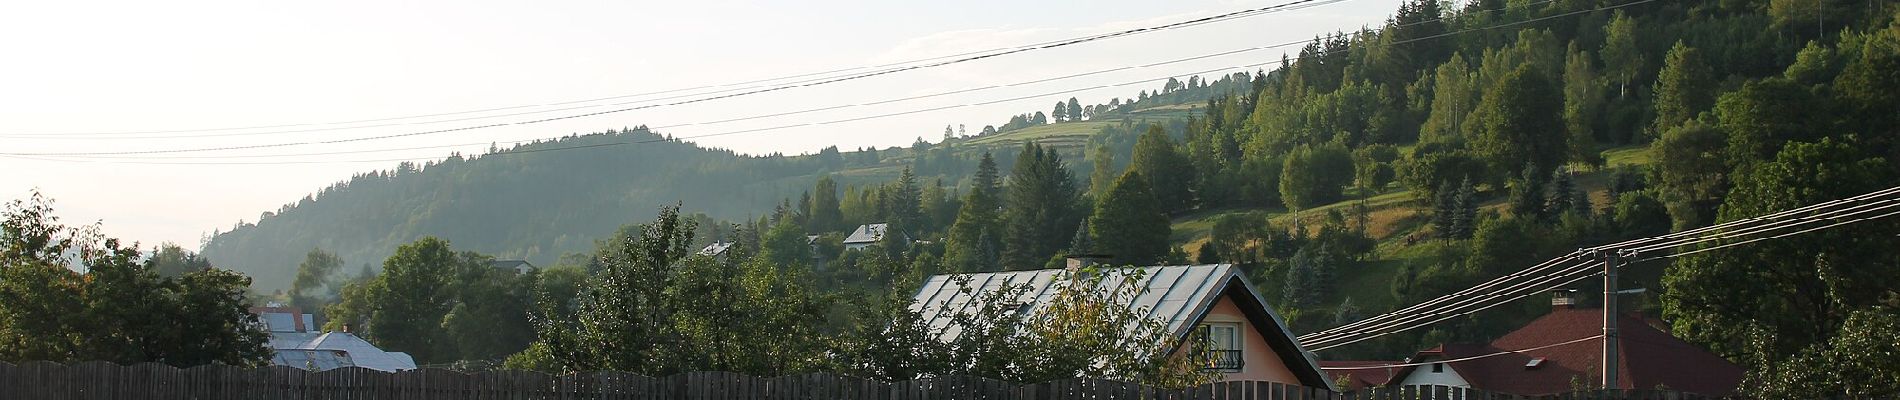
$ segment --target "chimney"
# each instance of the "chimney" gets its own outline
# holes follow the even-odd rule
[[[1069,272],[1076,272],[1088,267],[1099,264],[1104,260],[1108,259],[1112,256],[1097,254],[1072,254],[1064,256],[1065,260],[1065,270]]]
[[[1577,291],[1573,289],[1555,289],[1551,291],[1552,296],[1551,303],[1553,311],[1562,310],[1574,309],[1576,305],[1577,301],[1576,295]]]

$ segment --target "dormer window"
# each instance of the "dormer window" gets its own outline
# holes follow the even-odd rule
[[[1546,357],[1536,357],[1529,360],[1525,365],[1525,369],[1535,369],[1539,367],[1546,361]]]
[[[1444,363],[1432,363],[1432,373],[1444,373]]]

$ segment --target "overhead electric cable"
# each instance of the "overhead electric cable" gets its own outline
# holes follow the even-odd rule
[[[1103,40],[1195,26],[1210,23],[1333,4],[1349,0],[1297,0],[1269,6],[1220,14],[1178,22],[1045,42],[887,64],[868,68],[893,67],[874,71],[802,81],[775,87],[767,87],[697,100],[667,104],[667,106],[743,96],[795,88],[815,86],[909,71],[963,63],[1019,53],[1062,47]],[[552,105],[561,105],[693,90],[704,88],[739,85],[865,69],[867,67],[856,67],[823,72],[751,81],[735,84],[705,86],[689,89],[677,89],[628,95],[527,106],[500,107],[481,110],[327,123],[309,123],[262,126],[148,131],[47,133],[9,134],[15,136],[89,135],[123,135],[149,133],[178,133],[219,131],[375,122],[438,116],[455,115]]]
[[[408,133],[346,139],[205,148],[95,152],[45,153],[17,152],[0,153],[0,155],[51,157],[78,157],[93,156],[161,154],[241,150],[321,144],[331,144],[445,133],[512,125],[523,125],[583,117],[642,108],[651,106],[633,108],[502,124],[496,124]],[[1383,44],[1387,46],[1399,45],[1418,41],[1434,39],[1476,31],[1488,30],[1514,26],[1585,13],[1616,9],[1655,1],[1657,0],[1640,0],[1587,10],[1581,10],[1490,26],[1471,28]],[[1185,76],[1234,69],[1241,69],[1281,63],[1282,61],[1267,62],[1234,67],[1220,68],[1188,74],[1176,75],[1171,77]],[[1141,82],[1134,82],[1120,85],[1109,85],[1003,100],[1011,101],[1034,97],[1130,85]],[[805,124],[770,128],[680,138],[704,137],[787,128],[815,124]],[[1232,53],[1284,46],[1291,44],[1304,43],[1309,41],[1302,41],[1231,51]],[[372,162],[418,160],[416,159],[340,161],[338,162]],[[826,108],[796,112],[800,113],[848,107],[850,106],[835,106]],[[961,107],[961,105],[914,111],[919,112]],[[1157,65],[1185,61],[1190,59],[1179,59],[1150,65]],[[859,118],[839,121],[830,121],[816,124],[823,124],[872,118]],[[1067,77],[1056,77],[1028,83],[1062,79]],[[999,101],[962,105],[964,106],[991,104]],[[250,163],[198,163],[202,164],[252,164]],[[905,99],[885,100],[885,102],[900,101]],[[965,91],[980,90],[984,88],[965,89]],[[879,118],[892,115],[881,115],[873,118]],[[1123,68],[1139,68],[1143,66]],[[1086,75],[1094,73],[1076,74]],[[1202,58],[1208,56],[1196,56]]]
[[[1662,258],[1674,257],[1765,240],[1790,236],[1843,225],[1900,215],[1900,203],[1892,199],[1881,199],[1900,191],[1900,186],[1838,200],[1829,201],[1760,216],[1677,233],[1582,249],[1559,259],[1574,258],[1579,254],[1588,254],[1603,250],[1629,250],[1628,244],[1684,239],[1705,240],[1745,237],[1755,233],[1777,231],[1785,228],[1802,226],[1817,221],[1839,221],[1832,224],[1726,244],[1715,247],[1633,261],[1637,262]],[[1509,297],[1503,302],[1479,301],[1490,304],[1475,310],[1418,310],[1419,305],[1368,319],[1380,322],[1370,327],[1363,321],[1301,337],[1302,342],[1318,351],[1432,324],[1461,315],[1466,315],[1537,293],[1535,291],[1508,290],[1486,298]],[[1588,263],[1547,278],[1543,282],[1569,280],[1551,288],[1559,287],[1584,278],[1598,275]],[[1440,302],[1469,291],[1469,290],[1438,298],[1420,305]],[[1678,246],[1666,245],[1651,250],[1671,248]],[[1713,235],[1714,239],[1702,239],[1704,234]],[[1856,216],[1860,217],[1842,221],[1837,220]],[[1573,277],[1578,272],[1590,272]],[[1487,285],[1502,281],[1495,280]]]
[[[1411,367],[1443,363],[1454,363],[1498,356],[1559,347],[1604,338],[1602,334],[1563,342],[1515,350],[1506,350],[1480,355],[1424,362],[1417,362],[1366,366],[1334,367],[1321,367],[1322,370],[1363,370]]]

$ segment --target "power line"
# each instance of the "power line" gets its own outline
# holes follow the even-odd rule
[[[1442,363],[1454,363],[1511,354],[1554,348],[1604,338],[1602,334],[1563,342],[1515,350],[1506,350],[1480,355],[1425,362],[1417,362],[1368,366],[1336,367],[1321,367],[1322,370],[1361,370],[1376,369],[1399,368],[1428,365]]]
[[[1182,28],[1223,21],[1334,4],[1348,0],[1298,0],[1270,6],[1226,13],[1166,24],[1045,42],[894,63],[871,67],[861,67],[751,81],[742,83],[670,90],[529,106],[517,106],[468,111],[326,123],[311,123],[245,127],[143,131],[11,134],[15,136],[116,135],[204,132],[360,123],[455,115],[554,105],[562,105],[694,90],[705,88],[741,85],[872,68],[893,67],[874,71],[800,81],[775,87],[755,86],[750,90],[702,99],[664,104],[669,106],[752,95],[788,89],[816,86],[909,71],[939,67],[1020,53],[1068,46],[1109,39]],[[608,114],[632,109],[601,112]],[[727,90],[708,93],[731,92]],[[402,124],[379,125],[393,126]]]
[[[321,144],[331,144],[454,132],[511,125],[520,125],[583,117],[618,111],[609,111],[505,124],[496,124],[350,139],[188,149],[119,151],[109,152],[34,153],[0,153],[0,156],[43,157],[80,157],[159,154],[239,150]],[[1272,45],[1222,52],[1142,65],[1104,70],[1005,85],[998,85],[874,102],[830,107],[701,123],[673,125],[667,127],[709,124],[829,110],[867,105],[880,104],[1004,87],[1044,82],[1117,71],[1177,63],[1216,56],[1308,43],[1307,39]],[[1133,85],[1149,80],[1113,85],[1108,85],[986,102],[934,108],[898,113],[817,123],[797,124],[714,134],[677,137],[683,139],[718,136],[888,117],[905,114],[981,105],[1090,90]],[[1588,10],[1582,10],[1496,25],[1466,29],[1382,44],[1386,46],[1394,46],[1466,33],[1514,26],[1581,14],[1621,8],[1651,2],[1656,0],[1640,0]],[[1227,70],[1251,68],[1284,62],[1277,60],[1261,63],[1215,69],[1167,77],[1174,78]],[[339,161],[331,162],[378,162],[419,160],[424,158]],[[261,163],[169,163],[174,164],[228,164],[249,165]],[[483,144],[475,143],[440,147],[457,147]],[[318,162],[286,162],[295,164],[322,163]],[[1443,17],[1429,21],[1422,21],[1406,25],[1436,21]]]
[[[1839,226],[1899,215],[1900,201],[1880,198],[1900,192],[1900,186],[1844,199],[1829,201],[1760,216],[1667,235],[1633,240],[1583,249],[1547,262],[1539,266],[1567,260],[1589,260],[1578,258],[1580,254],[1590,254],[1602,251],[1620,251],[1633,255],[1679,247],[1676,243],[1692,244],[1745,237],[1755,234],[1802,226],[1817,221],[1838,221],[1827,225],[1762,237],[1686,252],[1659,256],[1636,261],[1675,257],[1766,240],[1786,237]],[[1597,275],[1587,262],[1535,281],[1520,282],[1502,291],[1480,298],[1456,299],[1468,295],[1476,289],[1515,279],[1517,274],[1499,278],[1481,285],[1400,310],[1318,333],[1302,336],[1302,343],[1319,351],[1433,324],[1461,315],[1467,315],[1537,293],[1527,290],[1545,286],[1551,282],[1563,282],[1546,288],[1561,287],[1582,279]],[[1483,304],[1479,308],[1467,310],[1459,309],[1474,304]],[[1450,306],[1438,306],[1434,304],[1455,300]],[[1649,244],[1645,247],[1631,248],[1633,244]],[[1438,309],[1423,310],[1429,305]],[[1859,216],[1845,221],[1836,220]],[[1662,240],[1663,245],[1652,244]]]
[[[1322,350],[1369,339],[1376,337],[1437,323],[1459,315],[1467,315],[1516,300],[1537,293],[1536,290],[1510,296],[1499,294],[1493,295],[1486,299],[1501,297],[1510,297],[1505,300],[1472,310],[1453,312],[1437,312],[1427,315],[1411,316],[1402,321],[1396,322],[1386,322],[1387,326],[1374,327],[1347,334],[1337,334],[1333,336],[1303,338],[1315,351]],[[1564,286],[1581,279],[1598,275],[1588,263],[1565,271],[1570,274],[1574,274],[1578,272],[1590,272],[1580,276],[1576,276],[1556,285],[1551,285],[1543,290],[1548,290]],[[1900,210],[1896,212],[1833,224],[1826,227],[1814,228],[1798,232],[1793,232],[1773,237],[1778,238],[1851,223],[1863,222],[1868,220],[1900,214]],[[1827,219],[1838,218],[1834,215],[1841,211],[1832,211],[1824,214],[1802,217],[1807,220],[1816,218]],[[1822,203],[1796,210],[1806,210],[1810,211],[1828,206],[1837,205],[1839,201]],[[1768,223],[1781,225],[1806,223],[1803,221],[1777,221]],[[1615,245],[1609,245],[1580,251],[1595,251],[1603,249],[1616,249]],[[1566,274],[1551,278],[1545,281],[1565,279],[1570,276]],[[1878,209],[1900,208],[1900,204],[1891,204]],[[1411,323],[1411,325],[1395,328],[1389,325]],[[1417,322],[1438,315],[1444,316],[1427,321]],[[1892,189],[1871,193],[1869,195],[1892,191]],[[1456,296],[1454,295],[1441,296],[1440,300]],[[1380,316],[1382,317],[1399,314],[1395,312]],[[1661,258],[1678,256],[1683,254],[1656,257]],[[1759,222],[1758,218],[1751,219],[1750,223]],[[1736,243],[1721,247],[1737,245],[1745,243]],[[1749,242],[1768,239],[1760,238]],[[1640,239],[1636,241],[1642,241],[1648,239]],[[1867,195],[1855,197],[1861,198]]]

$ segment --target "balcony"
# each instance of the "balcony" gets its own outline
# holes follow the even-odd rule
[[[1236,371],[1241,370],[1244,366],[1244,362],[1241,350],[1205,350],[1206,366],[1202,369],[1211,370]]]

